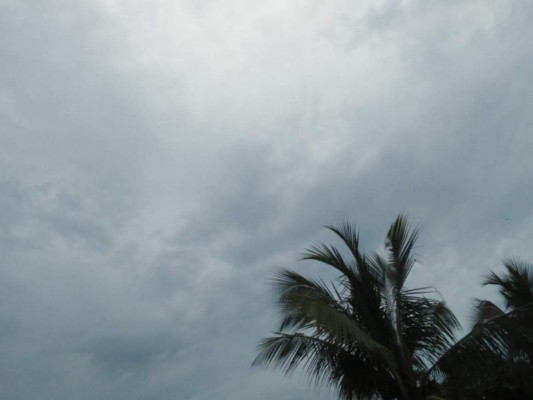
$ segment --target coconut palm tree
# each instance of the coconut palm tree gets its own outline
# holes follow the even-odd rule
[[[341,399],[411,399],[416,400],[437,394],[441,383],[433,379],[434,374],[438,380],[440,370],[431,368],[453,344],[453,332],[460,325],[443,300],[434,299],[435,290],[430,288],[407,288],[406,281],[417,260],[413,248],[418,236],[418,230],[411,227],[404,215],[399,215],[390,227],[385,240],[386,257],[374,253],[366,255],[360,251],[358,233],[349,223],[328,227],[344,245],[343,251],[332,245],[320,244],[307,250],[303,258],[316,261],[337,271],[338,279],[331,282],[308,278],[290,270],[283,270],[276,275],[274,283],[279,295],[278,305],[281,318],[279,326],[272,336],[262,340],[254,365],[272,365],[290,374],[300,365],[315,382],[328,384],[336,388]]]
[[[486,277],[482,284],[496,286],[505,304],[504,310],[489,300],[476,300],[472,320],[473,326],[469,334],[456,343],[441,359],[437,367],[447,378],[449,396],[459,399],[481,398],[488,399],[515,399],[533,398],[533,383],[530,379],[533,375],[533,265],[514,259],[509,259],[503,262],[507,272],[499,275],[492,271]],[[462,368],[456,367],[462,364]]]

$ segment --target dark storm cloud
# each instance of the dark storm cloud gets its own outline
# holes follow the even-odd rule
[[[531,92],[531,6],[523,2],[384,2],[292,5],[280,1],[262,5],[243,2],[135,2],[68,2],[0,2],[0,131],[0,239],[1,398],[9,399],[56,398],[171,399],[334,399],[327,389],[317,392],[302,379],[250,368],[257,341],[275,327],[273,296],[266,283],[280,265],[319,274],[320,267],[297,261],[305,247],[330,238],[320,226],[348,219],[358,223],[366,250],[380,249],[388,224],[402,210],[423,227],[419,250],[423,261],[413,274],[412,285],[436,285],[464,321],[471,296],[493,296],[478,287],[481,276],[507,255],[533,259],[527,240],[533,232],[531,212]]]

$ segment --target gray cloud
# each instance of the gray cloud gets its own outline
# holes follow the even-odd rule
[[[141,1],[133,3],[98,0],[87,2],[0,2],[0,48],[4,57],[0,70],[0,283],[0,393],[2,398],[113,399],[334,399],[328,390],[317,391],[296,373],[290,380],[275,372],[249,368],[257,341],[275,327],[274,298],[267,285],[269,276],[282,265],[315,274],[322,270],[316,265],[297,261],[303,249],[318,240],[331,240],[320,226],[348,219],[358,223],[366,249],[379,249],[387,227],[397,213],[404,211],[423,227],[419,250],[423,261],[414,272],[411,285],[434,284],[465,323],[471,296],[495,298],[494,292],[478,287],[482,276],[508,255],[533,260],[527,240],[533,233],[531,209],[531,82],[531,6],[521,1],[460,2],[394,1],[289,4],[283,3]]]

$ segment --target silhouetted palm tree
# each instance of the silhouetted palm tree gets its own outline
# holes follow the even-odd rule
[[[405,217],[400,215],[391,226],[385,240],[386,258],[376,254],[364,255],[359,248],[359,238],[355,229],[346,223],[338,227],[328,227],[344,244],[346,253],[331,245],[321,244],[308,250],[303,259],[314,260],[335,269],[339,274],[337,281],[329,282],[307,278],[291,270],[283,270],[275,277],[275,285],[279,293],[278,305],[282,320],[274,335],[262,341],[254,365],[273,365],[289,373],[300,365],[318,383],[324,383],[334,386],[342,399],[421,399],[430,394],[436,395],[441,384],[430,376],[444,376],[439,369],[431,368],[453,344],[453,331],[459,326],[458,321],[442,300],[429,297],[436,290],[428,288],[408,289],[405,285],[408,275],[417,261],[412,251],[419,232],[411,228]]]
[[[505,274],[499,275],[491,271],[484,281],[482,285],[493,285],[497,287],[505,303],[505,311],[488,300],[476,300],[473,316],[473,326],[471,332],[459,341],[443,357],[438,365],[446,377],[450,394],[453,398],[464,399],[482,398],[487,399],[518,399],[533,398],[533,266],[525,262],[508,258],[504,263],[506,270]],[[456,368],[459,363],[464,368]]]

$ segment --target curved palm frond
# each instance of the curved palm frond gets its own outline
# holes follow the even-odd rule
[[[411,227],[405,215],[399,215],[391,226],[387,234],[385,245],[389,253],[389,262],[394,271],[395,283],[398,289],[402,288],[412,268],[418,259],[411,254],[419,234],[419,229]]]
[[[357,230],[353,227],[347,222],[343,222],[339,227],[337,227],[330,225],[326,226],[326,228],[335,233],[344,243],[351,253],[358,266],[361,266],[363,263],[363,256],[359,250],[359,236]]]
[[[343,257],[337,248],[331,245],[328,245],[321,243],[306,250],[301,260],[314,260],[330,266],[338,270],[345,277],[350,280],[356,279],[357,270],[354,269]]]
[[[254,361],[253,365],[273,365],[282,370],[287,374],[291,374],[300,364],[315,382],[339,387],[339,393],[342,399],[369,398],[376,398],[379,393],[376,388],[394,388],[394,380],[386,371],[382,370],[380,375],[376,375],[376,368],[362,352],[349,352],[327,340],[300,333],[287,334],[278,332],[277,336],[265,339],[260,344],[260,352]]]
[[[520,260],[510,258],[504,261],[504,265],[507,271],[506,275],[500,276],[492,271],[489,273],[483,282],[483,285],[493,285],[498,286],[500,293],[505,300],[507,308],[512,309],[533,303],[533,265]]]
[[[454,331],[461,327],[455,316],[442,300],[437,300],[430,298],[417,296],[410,293],[403,293],[401,305],[402,309],[402,316],[403,332],[405,344],[412,354],[413,359],[416,363],[418,370],[423,371],[430,365],[437,361],[454,343]],[[428,291],[427,294],[433,294],[433,291]]]
[[[291,329],[313,329],[315,337],[326,337],[338,345],[347,349],[356,346],[364,350],[371,359],[389,364],[393,361],[387,348],[376,342],[349,312],[343,305],[343,301],[322,283],[308,279],[292,271],[283,270],[277,275],[276,284],[280,291],[278,303],[281,317],[280,331]]]

